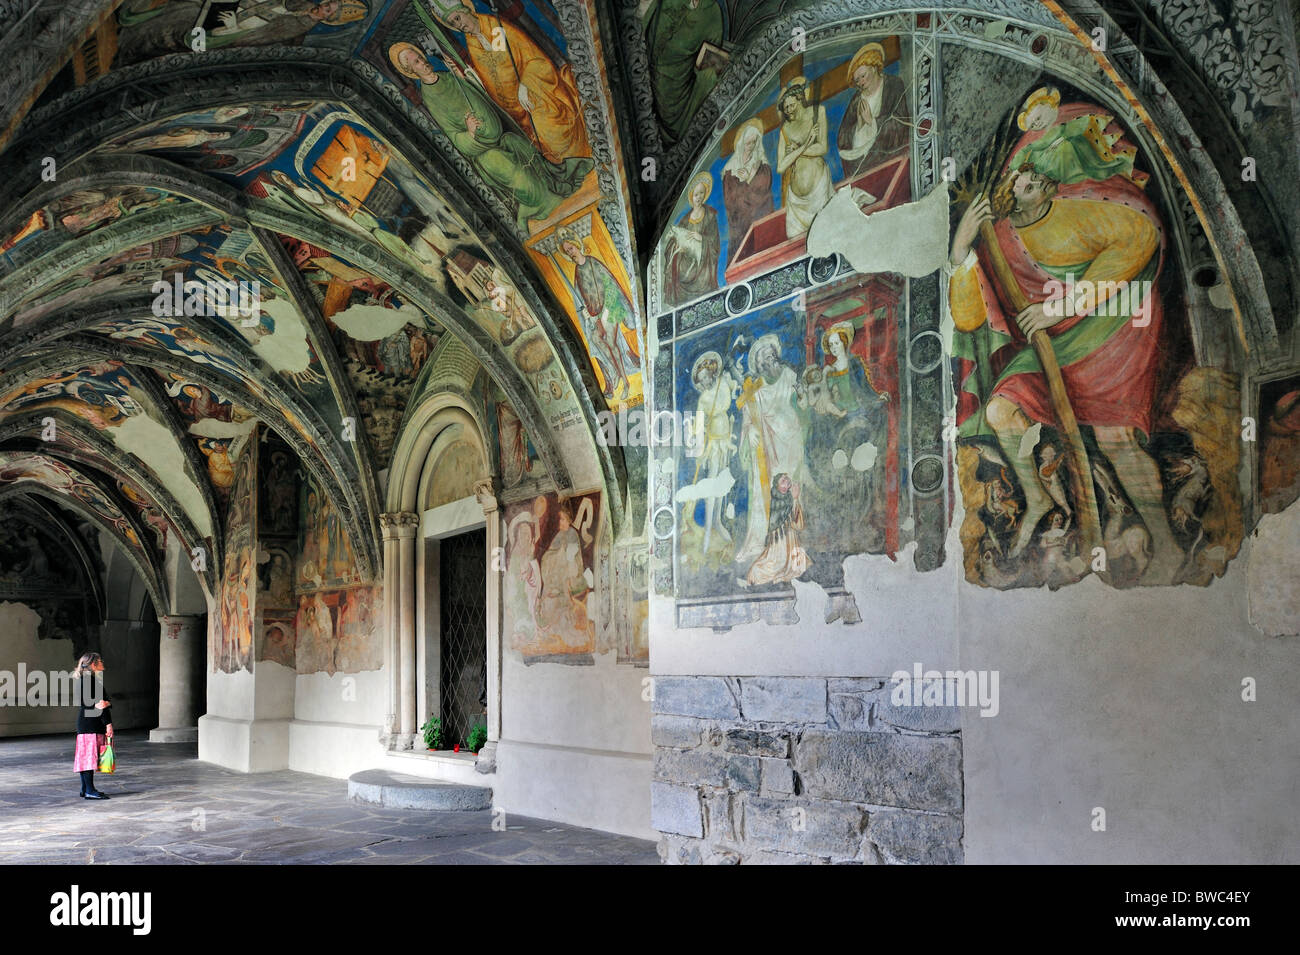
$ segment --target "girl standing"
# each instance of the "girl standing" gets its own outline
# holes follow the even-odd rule
[[[74,673],[81,685],[81,705],[78,711],[74,769],[81,777],[81,797],[91,799],[109,799],[94,787],[93,778],[102,751],[113,736],[110,702],[102,682],[104,667],[101,655],[95,652],[87,652],[79,659]]]

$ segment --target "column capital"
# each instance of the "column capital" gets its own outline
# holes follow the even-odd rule
[[[420,522],[420,515],[410,512],[393,512],[380,514],[379,518],[383,539],[387,540],[402,537],[414,537]]]
[[[490,476],[479,479],[474,485],[474,493],[483,509],[485,515],[493,513],[499,508],[497,496],[497,480]]]

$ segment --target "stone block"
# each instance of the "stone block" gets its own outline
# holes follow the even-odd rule
[[[872,705],[879,700],[879,692],[885,682],[878,679],[861,678],[839,679],[828,680],[827,694],[828,698],[828,725],[835,729],[853,731],[866,731],[871,729],[871,719]]]
[[[698,791],[691,787],[672,785],[660,782],[651,782],[651,826],[661,832],[697,838],[701,838],[704,832],[701,802]]]
[[[738,839],[733,808],[733,795],[728,792],[705,793],[703,801],[704,805],[705,830],[709,841],[713,843],[719,842],[736,843]]]
[[[694,785],[727,787],[729,778],[729,758],[724,754],[703,750],[683,750],[667,748],[657,748],[653,757],[654,774],[656,778]]]
[[[678,836],[667,835],[661,838],[657,846],[657,851],[662,863],[670,865],[699,865],[702,861],[701,853],[702,843],[697,839],[689,839]]]
[[[749,849],[797,853],[841,859],[853,859],[858,855],[867,821],[867,812],[855,806],[804,799],[778,799],[752,795],[743,801],[742,843]]]
[[[894,807],[940,811],[959,811],[962,805],[961,740],[953,737],[929,737],[882,733],[809,730],[795,742],[793,764],[801,780],[804,793],[809,796]]]
[[[700,745],[707,725],[704,721],[695,718],[664,715],[653,715],[651,719],[651,743],[656,746],[689,749]]]
[[[729,787],[733,789],[758,793],[760,787],[761,773],[761,765],[759,757],[732,755],[727,759],[727,782]]]
[[[743,859],[742,864],[747,865],[826,865],[828,860],[805,854],[774,852],[760,850],[747,854]]]
[[[891,727],[933,733],[955,733],[961,730],[961,713],[957,707],[949,706],[897,705],[892,703],[888,691],[884,691],[875,709],[875,722]]]
[[[765,732],[746,728],[730,728],[721,734],[720,745],[729,752],[753,756],[786,758],[789,753],[789,739],[786,734]]]
[[[868,837],[878,848],[887,861],[894,863],[927,864],[962,864],[964,857],[961,841],[964,829],[960,817],[893,810],[872,812],[867,829]]]
[[[826,680],[818,678],[796,677],[756,677],[741,679],[741,706],[745,719],[758,722],[825,723],[827,718]]]
[[[694,717],[708,719],[738,719],[741,715],[735,680],[720,677],[673,676],[654,677],[654,698],[652,706],[652,713]]]
[[[789,761],[784,759],[764,758],[761,760],[760,781],[760,791],[764,793],[791,794],[795,793],[795,785],[793,769]]]

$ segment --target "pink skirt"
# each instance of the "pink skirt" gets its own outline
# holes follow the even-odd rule
[[[74,761],[74,771],[79,772],[89,770],[94,771],[98,769],[99,756],[106,743],[106,736],[94,734],[77,734],[76,739],[76,745]]]

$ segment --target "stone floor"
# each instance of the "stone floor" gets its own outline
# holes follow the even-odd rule
[[[276,864],[658,864],[655,843],[535,819],[506,815],[504,831],[492,830],[492,812],[435,812],[387,809],[348,801],[346,781],[287,771],[245,775],[196,760],[194,744],[151,744],[144,732],[118,734],[119,771],[112,776],[96,775],[96,786],[113,798],[92,802],[79,798],[79,780],[72,770],[72,736],[0,739],[0,864],[77,864],[100,863],[192,864],[197,863]]]

